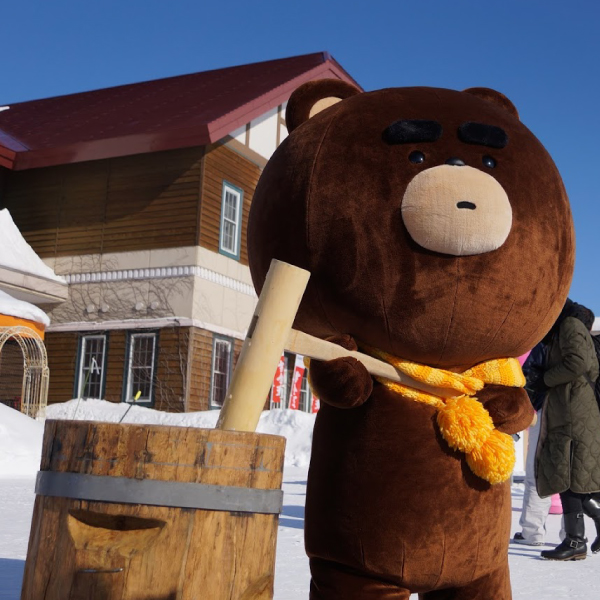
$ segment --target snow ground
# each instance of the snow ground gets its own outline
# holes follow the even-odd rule
[[[0,433],[0,600],[19,600],[20,591],[34,499],[34,478],[39,460],[41,433],[41,424],[0,405]],[[303,547],[304,506],[307,472],[313,417],[297,411],[273,411],[263,413],[259,427],[259,431],[289,435],[284,476],[284,506],[280,520],[277,546],[275,600],[304,600],[308,598],[309,576],[308,562]],[[511,544],[509,551],[514,600],[589,600],[595,596],[599,581],[600,555],[588,555],[587,560],[563,563],[542,561],[539,557],[540,548]],[[77,407],[76,418],[118,421],[126,409],[124,405],[89,400],[78,403],[74,401],[50,407],[47,414],[51,418],[72,418]],[[133,406],[123,422],[147,422],[203,427],[213,427],[217,417],[215,412],[171,415]],[[515,483],[512,488],[513,504],[513,533],[517,530],[523,491],[523,484]],[[548,519],[548,547],[559,543],[560,516],[550,515]],[[586,517],[586,530],[590,539],[595,535],[593,523]],[[7,432],[11,432],[10,441]]]

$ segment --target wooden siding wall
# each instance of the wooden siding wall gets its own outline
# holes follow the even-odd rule
[[[160,330],[155,381],[155,409],[173,412],[182,412],[186,410],[185,393],[186,387],[185,383],[187,368],[189,336],[190,338],[189,328],[169,327]]]
[[[79,334],[75,332],[53,333],[47,332],[45,338],[50,374],[48,398],[48,404],[66,401],[74,397],[74,383],[77,366],[77,358],[79,338]]]
[[[209,410],[213,340],[213,333],[199,328],[169,327],[158,330],[158,347],[154,393],[154,408],[177,413],[186,410],[185,398],[188,394],[187,411]],[[75,380],[78,367],[77,358],[80,337],[86,333],[72,332],[50,332],[45,335],[50,371],[49,403],[63,402],[73,398]],[[128,332],[124,330],[113,330],[94,334],[103,333],[107,335],[105,400],[121,403],[124,383]],[[237,363],[243,341],[234,339],[233,369]]]
[[[0,206],[9,209],[14,220],[26,239],[40,256],[46,257],[114,252],[196,245],[200,203],[201,168],[203,148],[193,148],[146,154],[53,167],[12,172],[6,176]]]
[[[188,355],[189,328],[168,327],[159,331],[155,370],[154,409],[177,412],[185,411],[184,394]],[[49,333],[45,336],[50,370],[49,403],[61,402],[71,399],[74,394],[74,387],[78,369],[77,358],[80,337],[86,333],[71,332]],[[107,334],[106,378],[104,399],[113,402],[121,402],[126,371],[127,345],[128,332],[124,330],[113,330],[106,332],[94,332]]]
[[[256,165],[230,149],[221,145],[208,146],[204,160],[204,169],[202,191],[202,201],[199,245],[218,253],[220,230],[223,180],[228,182],[243,190],[243,203],[240,260],[243,264],[248,265],[247,246],[247,222],[252,197],[262,170]]]
[[[190,363],[189,368],[189,379],[188,384],[189,392],[188,409],[191,411],[208,410],[209,406],[209,400],[211,385],[212,356],[213,336],[211,332],[196,328],[191,328],[190,333],[189,359]]]
[[[199,328],[190,328],[190,341],[189,390],[188,411],[208,410],[210,406],[211,383],[212,371],[213,333]],[[233,370],[236,366],[243,343],[240,339],[233,339]]]

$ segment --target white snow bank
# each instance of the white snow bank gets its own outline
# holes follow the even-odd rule
[[[0,478],[7,477],[11,478],[30,477],[36,473],[39,468],[41,454],[43,431],[44,424],[0,403]]]
[[[65,283],[65,278],[56,275],[53,270],[44,263],[29,244],[25,240],[13,220],[8,210],[4,209],[0,211],[0,266],[5,267],[29,274]]]
[[[219,413],[217,410],[185,413],[172,413],[154,410],[138,406],[92,399],[82,400],[75,399],[67,402],[50,405],[46,411],[46,419],[68,419],[119,422],[127,410],[122,422],[205,428],[215,428]],[[309,465],[312,437],[315,415],[295,410],[276,409],[262,412],[257,429],[258,433],[280,435],[286,438],[285,466],[305,467]]]
[[[48,315],[42,310],[36,306],[27,302],[14,298],[0,289],[0,314],[28,320],[43,324],[47,327],[50,322]]]
[[[149,424],[204,428],[214,428],[219,414],[217,410],[188,413],[169,413],[123,403],[113,403],[102,400],[76,400],[50,405],[46,412],[46,419],[66,419],[119,422],[124,415],[123,423]],[[13,409],[0,404],[0,477],[33,477],[39,468],[43,434],[43,423],[34,420]],[[312,437],[315,415],[293,410],[274,410],[262,412],[257,432],[285,436],[286,440],[285,465],[295,467],[307,467],[309,463]]]

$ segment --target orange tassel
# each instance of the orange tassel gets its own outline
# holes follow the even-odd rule
[[[494,424],[489,414],[480,402],[467,396],[448,399],[444,406],[438,410],[437,423],[444,438],[452,448],[468,453],[483,445],[494,430]]]
[[[513,439],[510,435],[494,430],[486,442],[479,448],[466,455],[466,461],[472,471],[478,476],[488,481],[492,484],[500,483],[509,479],[515,464],[515,452]]]

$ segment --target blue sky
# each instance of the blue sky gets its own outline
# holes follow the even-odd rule
[[[577,236],[577,261],[571,296],[600,314],[599,242],[600,203],[594,177],[599,171],[600,152],[594,141],[600,141],[600,3],[595,0],[498,0],[490,3],[472,0],[430,1],[378,0],[348,2],[320,0],[193,1],[185,0],[21,0],[2,4],[0,27],[2,50],[0,61],[0,105],[99,88],[324,50],[328,51],[367,91],[384,87],[422,85],[461,89],[474,86],[492,87],[506,94],[518,108],[523,122],[537,135],[553,157],[563,177],[571,201]]]

